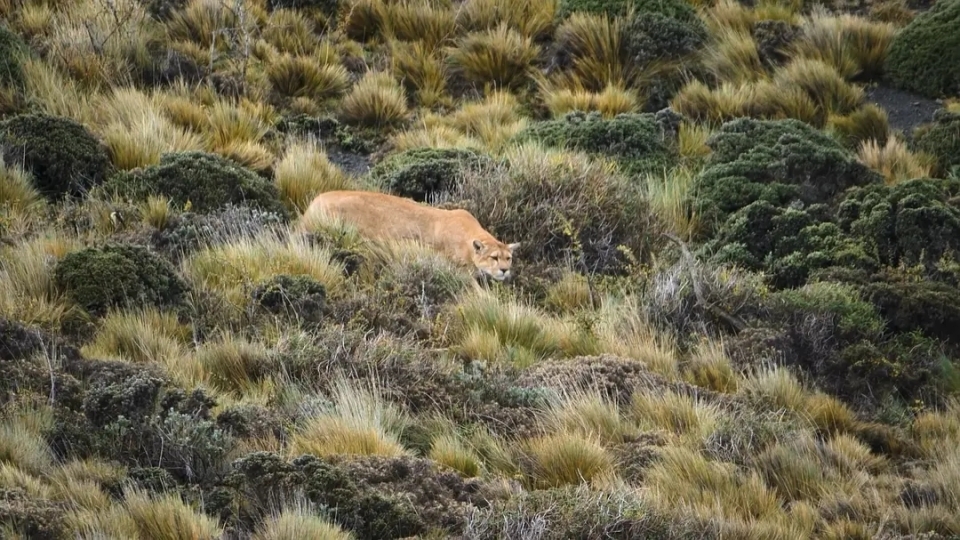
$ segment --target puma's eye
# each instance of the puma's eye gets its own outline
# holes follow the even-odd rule
[[[492,256],[492,260],[496,261],[498,260],[498,256]]]

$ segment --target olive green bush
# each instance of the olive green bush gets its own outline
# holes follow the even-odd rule
[[[660,171],[669,166],[670,158],[674,153],[672,143],[658,123],[656,115],[648,113],[632,114],[621,114],[611,119],[605,119],[597,112],[585,113],[581,111],[575,111],[556,119],[535,123],[516,136],[518,141],[535,140],[552,147],[581,151],[590,154],[605,156],[617,160],[626,174],[636,174],[649,171]]]
[[[57,264],[54,271],[56,283],[79,305],[91,314],[102,315],[111,308],[150,305],[161,307],[173,307],[181,304],[189,286],[181,279],[172,265],[147,248],[137,245],[111,244],[98,247],[91,247],[68,253]]]
[[[278,275],[257,286],[252,293],[253,300],[259,307],[272,314],[295,318],[311,323],[319,322],[323,317],[326,307],[326,289],[323,284],[308,276],[300,275]]]
[[[470,149],[449,148],[415,148],[391,155],[376,165],[370,172],[371,179],[377,184],[397,195],[424,202],[434,195],[451,190],[466,169],[480,167],[490,164],[492,160],[487,156]]]
[[[706,141],[712,152],[704,168],[695,179],[696,198],[693,202],[708,230],[722,222],[728,215],[756,201],[763,200],[777,206],[785,206],[795,201],[806,204],[829,203],[850,187],[881,183],[881,177],[859,162],[854,155],[829,136],[807,124],[796,120],[761,120],[742,118],[726,123]]]
[[[5,24],[0,24],[0,88],[5,87],[15,89],[21,88],[23,84],[23,75],[20,63],[22,56],[28,52],[28,48],[21,38],[15,33]]]
[[[288,213],[280,198],[275,184],[227,158],[215,154],[197,151],[164,154],[159,163],[139,170],[121,172],[110,178],[102,187],[105,192],[138,201],[144,200],[151,195],[164,195],[174,204],[182,207],[189,201],[194,212],[208,213],[222,208],[229,204],[250,206],[286,217]]]
[[[897,34],[890,47],[884,68],[887,78],[898,87],[931,98],[935,98],[960,95],[960,20],[960,0],[941,0],[934,4],[929,11],[919,14]]]
[[[630,7],[635,14],[650,13],[656,13],[685,22],[693,22],[698,18],[695,10],[687,3],[681,0],[561,0],[558,17],[565,18],[574,12],[581,12],[607,15],[612,17],[626,15]]]
[[[909,266],[923,265],[928,269],[934,269],[943,257],[955,253],[960,245],[960,212],[956,198],[960,190],[960,180],[932,179],[914,179],[891,186],[875,185],[854,189],[844,198],[838,209],[838,224],[843,231],[855,237],[865,245],[865,249],[883,265],[896,267],[902,264]]]
[[[935,158],[938,172],[944,174],[960,166],[960,113],[952,113],[942,108],[935,113],[933,123],[919,127],[914,132],[913,147],[917,150],[927,153]]]
[[[6,164],[20,166],[31,173],[37,189],[52,201],[68,196],[83,196],[90,189],[104,182],[112,172],[112,166],[105,146],[83,125],[68,118],[39,113],[14,116],[0,123],[0,147]]]

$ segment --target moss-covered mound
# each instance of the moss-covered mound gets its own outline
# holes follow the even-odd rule
[[[946,174],[957,170],[955,176],[960,177],[960,113],[952,113],[942,109],[935,113],[933,123],[919,127],[914,133],[913,145],[915,149],[926,153],[936,158],[937,173]]]
[[[308,276],[300,275],[293,276],[287,275],[280,275],[272,278],[256,287],[252,294],[253,301],[268,313],[290,317],[309,322],[317,322],[322,318],[326,308],[326,289],[323,284]]]
[[[100,247],[92,247],[69,253],[60,260],[55,269],[56,283],[78,304],[92,314],[102,315],[109,309],[115,307],[133,307],[147,305],[162,307],[172,307],[181,303],[188,286],[177,274],[175,268],[168,262],[144,247],[135,245],[114,244]]]
[[[139,170],[123,172],[112,177],[103,187],[104,191],[139,201],[145,200],[149,195],[164,195],[173,203],[182,207],[189,201],[194,212],[206,213],[221,209],[229,204],[249,206],[286,216],[287,212],[280,198],[275,184],[227,158],[207,152],[191,151],[165,154],[158,164]]]
[[[856,157],[829,136],[807,124],[796,120],[760,120],[745,118],[726,123],[706,141],[713,152],[704,168],[695,181],[697,198],[694,203],[708,226],[719,223],[732,213],[756,201],[766,201],[775,206],[786,206],[795,201],[806,204],[827,203],[850,187],[881,183],[881,177],[857,161]]]
[[[575,12],[601,14],[611,16],[625,15],[630,7],[636,14],[655,13],[686,22],[693,22],[698,18],[696,12],[689,3],[679,0],[562,0],[560,3],[559,16],[564,18]]]
[[[0,123],[0,149],[6,163],[19,165],[32,174],[34,182],[39,191],[52,200],[56,200],[66,196],[82,196],[91,188],[103,182],[112,173],[112,166],[106,149],[87,128],[72,119],[39,113],[18,115]]]
[[[569,113],[560,118],[533,124],[517,136],[517,140],[536,140],[553,147],[577,150],[614,159],[620,163],[625,173],[630,174],[661,170],[668,166],[672,150],[664,131],[658,123],[656,115],[648,113],[634,114],[621,114],[611,119],[605,119],[597,112],[586,113],[577,111]]]
[[[898,33],[891,46],[885,62],[885,74],[898,87],[932,98],[960,95],[960,28],[960,0],[939,0],[929,11],[920,14]]]
[[[475,168],[491,162],[490,158],[473,150],[452,148],[416,148],[392,155],[376,165],[370,172],[371,179],[384,188],[397,195],[423,202],[435,194],[450,191],[456,184],[466,168]]]

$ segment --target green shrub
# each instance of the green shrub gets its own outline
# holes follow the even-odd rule
[[[307,322],[319,322],[323,316],[326,306],[326,289],[323,284],[308,276],[300,275],[293,276],[285,275],[278,275],[261,284],[253,291],[252,296],[255,303],[263,309],[272,314],[296,317]]]
[[[721,223],[730,214],[756,201],[763,200],[777,206],[785,206],[794,201],[810,204],[829,202],[850,187],[882,182],[881,177],[857,161],[856,157],[828,135],[805,123],[795,120],[761,120],[742,118],[726,123],[706,141],[713,152],[695,182],[697,199],[694,203],[707,227]]]
[[[839,228],[828,220],[828,210],[822,205],[816,205],[804,210],[777,207],[768,201],[759,200],[735,212],[721,226],[712,240],[705,245],[704,250],[713,253],[710,261],[715,264],[732,264],[754,271],[766,271],[772,285],[777,288],[798,287],[805,284],[811,272],[834,266],[871,269],[877,264],[866,254],[861,246],[841,232]]]
[[[706,28],[698,18],[689,19],[677,18],[658,12],[640,12],[627,23],[623,30],[623,49],[636,65],[645,66],[657,61],[681,59],[696,52],[704,45],[707,37]]]
[[[960,113],[951,113],[942,109],[935,114],[933,123],[919,128],[915,130],[913,144],[915,149],[925,152],[936,158],[938,172],[945,174],[960,165]]]
[[[151,195],[164,195],[174,204],[182,207],[189,201],[194,212],[207,213],[224,208],[227,204],[248,205],[286,217],[287,213],[275,184],[227,158],[207,152],[191,151],[164,154],[159,163],[140,170],[122,172],[110,178],[103,187],[105,191],[135,200],[144,200]]]
[[[875,185],[854,189],[844,199],[838,209],[838,224],[842,230],[861,241],[868,253],[884,265],[891,266],[924,264],[928,270],[934,269],[943,256],[956,253],[960,245],[960,211],[955,200],[960,191],[960,180],[930,179],[914,179],[891,186]]]
[[[421,202],[427,201],[432,195],[449,191],[456,185],[458,178],[466,168],[489,164],[491,160],[485,156],[473,150],[454,148],[414,148],[390,156],[375,166],[370,173],[371,178],[378,184],[396,195],[408,197]]]
[[[578,111],[566,114],[562,118],[535,123],[516,136],[518,140],[537,140],[549,146],[580,151],[617,159],[626,174],[637,174],[649,171],[661,171],[670,164],[671,149],[663,131],[656,121],[656,116],[650,113],[634,114],[621,114],[611,119],[605,119],[597,112],[586,113]]]
[[[940,0],[928,11],[920,14],[898,33],[891,45],[885,64],[884,71],[895,86],[932,98],[960,95],[960,41],[960,0]]]
[[[208,241],[227,241],[235,238],[255,236],[271,228],[282,224],[284,220],[283,215],[246,206],[239,206],[228,203],[219,209],[207,214],[188,212],[176,215],[163,230],[155,231],[151,240],[155,248],[165,256],[175,261],[190,253]]]
[[[46,499],[34,498],[29,496],[21,489],[12,489],[0,488],[0,521],[4,528],[0,528],[0,533],[4,533],[7,526],[11,532],[17,532],[24,538],[49,539],[66,538],[68,535],[65,517],[66,511],[62,505]]]
[[[22,56],[28,52],[28,48],[21,38],[11,30],[10,30],[6,24],[0,24],[0,88],[5,87],[18,89],[22,87],[24,83],[22,69],[20,63]]]
[[[27,114],[15,116],[0,123],[0,150],[6,163],[19,165],[30,172],[39,191],[49,198],[55,200],[67,196],[82,196],[89,189],[103,182],[112,173],[112,166],[105,146],[99,142],[87,128],[72,119],[44,114]]]
[[[955,346],[960,346],[960,290],[949,284],[927,279],[920,279],[889,270],[872,276],[861,285],[863,297],[874,305],[887,322],[887,327],[891,332],[904,333],[920,331],[925,335],[946,341]]]
[[[69,253],[60,260],[55,269],[55,281],[78,304],[92,314],[103,315],[110,307],[135,307],[145,305],[164,307],[176,306],[182,302],[188,286],[177,274],[175,267],[143,246],[118,244],[87,248]]]
[[[335,15],[340,4],[339,0],[268,0],[267,5],[270,11],[281,9],[316,9],[328,16]]]
[[[688,3],[681,0],[561,0],[558,14],[559,18],[565,18],[574,12],[582,12],[607,15],[611,17],[626,15],[630,7],[635,14],[650,13],[656,13],[688,23],[692,23],[698,19],[696,12]]]
[[[751,25],[751,34],[756,43],[759,56],[764,67],[771,68],[782,65],[790,58],[789,52],[789,46],[801,33],[799,27],[782,20],[760,20]]]

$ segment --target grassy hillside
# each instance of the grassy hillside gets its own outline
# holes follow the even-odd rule
[[[776,0],[311,0],[0,0],[0,537],[14,539],[587,539],[616,538],[833,539],[960,539],[960,0],[877,0],[823,4]],[[452,263],[417,245],[373,245],[347,227],[326,224],[303,236],[292,229],[316,193],[342,188],[384,191],[471,212],[503,242],[520,242],[512,280],[477,291]]]

